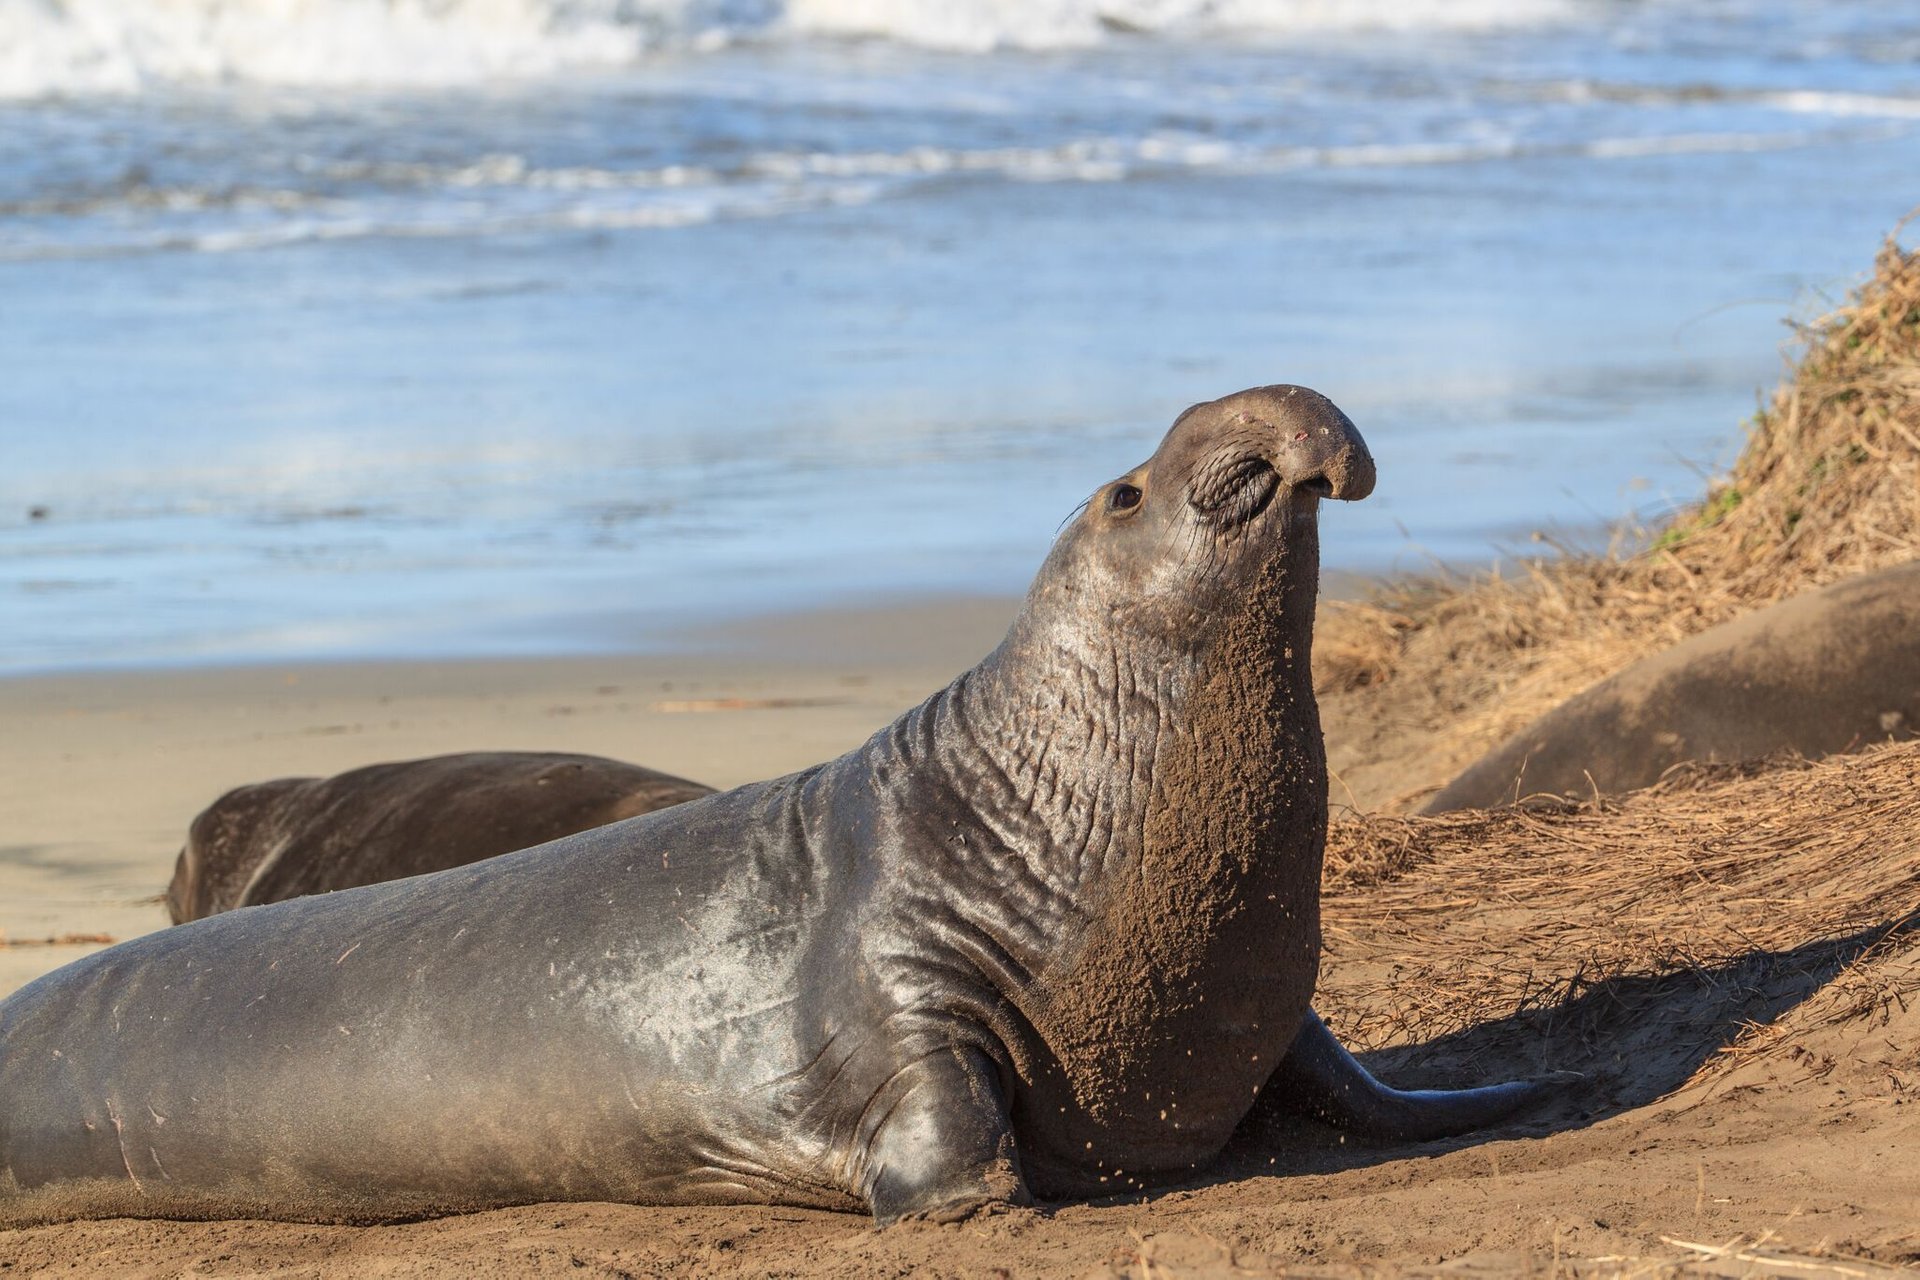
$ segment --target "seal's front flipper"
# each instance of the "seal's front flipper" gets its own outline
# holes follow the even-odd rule
[[[1283,1108],[1309,1114],[1336,1127],[1370,1137],[1403,1141],[1422,1141],[1468,1132],[1499,1121],[1518,1109],[1549,1096],[1554,1087],[1546,1081],[1522,1080],[1459,1090],[1397,1090],[1377,1080],[1340,1044],[1316,1013],[1309,1011],[1299,1034],[1261,1093],[1272,1103]]]
[[[918,1059],[891,1078],[866,1109],[878,1125],[868,1137],[864,1192],[878,1225],[886,1226],[905,1218],[953,1222],[993,1206],[1031,1203],[1018,1160],[1005,1090],[997,1066],[979,1049],[958,1046]]]

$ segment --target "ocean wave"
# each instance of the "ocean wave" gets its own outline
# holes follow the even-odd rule
[[[1035,183],[1124,181],[1174,173],[1273,174],[1296,171],[1407,168],[1558,158],[1604,161],[1781,150],[1911,132],[1912,125],[1884,123],[1772,131],[1697,132],[1549,140],[1494,136],[1474,140],[1313,146],[1244,144],[1193,136],[1089,137],[1050,146],[910,149],[845,153],[783,151],[752,153],[722,166],[671,165],[651,168],[541,167],[513,154],[491,154],[460,164],[343,161],[310,166],[323,191],[252,186],[226,188],[154,187],[142,176],[102,189],[0,205],[0,261],[174,252],[230,253],[318,242],[383,238],[443,239],[575,230],[620,231],[664,230],[720,221],[774,218],[904,196],[930,182],[959,179]]]
[[[1837,118],[1920,119],[1920,96],[1869,93],[1841,90],[1731,87],[1701,83],[1666,85],[1615,83],[1581,78],[1538,82],[1491,82],[1488,87],[1506,94],[1537,100],[1571,103],[1603,102],[1664,109],[1720,104],[1757,108],[1791,114],[1827,116]]]
[[[700,41],[708,30],[725,33],[734,6],[683,0],[56,0],[0,0],[0,97],[20,98],[137,91],[157,84],[250,82],[306,86],[453,86],[501,77],[540,75],[567,69],[622,66],[663,45]]]
[[[1562,17],[1573,10],[1568,0],[787,0],[784,17],[786,29],[813,34],[878,38],[956,51],[988,52],[1004,48],[1048,48],[1086,46],[1116,37],[1162,34],[1196,36],[1241,33],[1275,36],[1379,30],[1480,29],[1533,24]]]
[[[1532,24],[1563,16],[1577,0],[0,0],[0,100],[135,92],[158,85],[251,83],[311,87],[436,88],[575,70],[623,68],[661,50],[706,51],[742,40],[865,38],[957,51],[1075,47],[1139,35],[1203,36],[1237,31],[1275,36],[1384,29],[1459,29]]]
[[[0,233],[0,262],[113,257],[169,252],[232,253],[337,241],[474,238],[559,231],[632,231],[673,229],[726,220],[774,218],[831,206],[867,203],[882,193],[872,184],[840,182],[771,189],[763,187],[718,187],[641,200],[561,202],[535,208],[502,205],[450,210],[436,207],[389,207],[333,198],[310,198],[305,214],[268,220],[240,217],[228,224],[129,228],[110,216],[97,232],[69,224],[52,232]],[[298,205],[301,197],[296,192],[274,202],[276,212]],[[116,210],[111,200],[100,202],[92,212],[111,215]],[[634,182],[629,189],[644,190],[644,182]]]

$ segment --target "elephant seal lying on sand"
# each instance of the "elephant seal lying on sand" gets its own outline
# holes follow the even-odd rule
[[[1422,813],[1497,806],[1531,794],[1586,795],[1626,791],[1652,784],[1669,768],[1685,761],[1736,761],[1790,749],[1812,758],[1920,732],[1920,560],[1857,576],[1794,597],[1708,630],[1627,668],[1570,699],[1472,765],[1425,804]]]
[[[287,778],[239,787],[223,795],[194,820],[165,895],[169,914],[176,924],[234,909],[446,870],[712,794],[711,787],[642,767],[596,756],[525,752],[468,752],[403,762],[375,764],[326,778]]]
[[[1366,1129],[1420,1137],[1474,1128],[1536,1095],[1532,1083],[1427,1095],[1395,1093],[1367,1077],[1313,1015],[1327,776],[1310,672],[1320,499],[1368,494],[1375,470],[1357,430],[1323,396],[1282,385],[1190,408],[1147,463],[1100,490],[1057,540],[1008,636],[989,657],[847,755],[820,766],[437,875],[229,913],[124,943],[47,975],[0,1006],[0,1215],[17,1220],[83,1213],[378,1220],[540,1201],[779,1202],[948,1219],[994,1204],[1098,1190],[1211,1160],[1262,1091]]]

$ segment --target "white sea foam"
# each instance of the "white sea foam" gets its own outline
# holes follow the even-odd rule
[[[1759,104],[1794,113],[1839,116],[1855,116],[1906,119],[1920,119],[1920,98],[1888,95],[1878,95],[1844,92],[1799,90],[1758,93],[1754,99]]]
[[[1202,35],[1236,32],[1276,35],[1375,30],[1475,29],[1532,24],[1565,16],[1573,7],[1565,0],[787,0],[786,21],[789,28],[814,33],[878,37],[921,45],[967,51],[1088,45],[1116,36],[1147,34]]]
[[[1736,88],[1694,83],[1671,85],[1622,84],[1579,79],[1530,83],[1495,83],[1496,88],[1533,98],[1575,103],[1616,102],[1657,109],[1684,108],[1718,104],[1752,107],[1794,114],[1849,118],[1920,119],[1920,96],[1877,94],[1837,90]]]
[[[136,90],[155,83],[251,81],[311,86],[370,85],[444,86],[503,76],[542,74],[570,67],[614,66],[630,62],[655,45],[699,36],[709,20],[725,18],[697,0],[0,0],[0,96],[18,97]]]
[[[577,69],[620,67],[661,49],[701,50],[743,39],[867,37],[954,50],[1069,47],[1137,34],[1201,35],[1249,31],[1274,36],[1344,30],[1466,28],[1533,23],[1562,14],[1574,0],[0,0],[0,99],[136,91],[158,84],[247,82],[303,86],[439,87]]]

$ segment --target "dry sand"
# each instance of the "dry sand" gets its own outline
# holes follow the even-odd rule
[[[308,664],[0,680],[0,940],[0,995],[98,946],[34,944],[68,935],[106,934],[121,941],[167,924],[159,900],[191,817],[226,788],[271,777],[328,774],[371,762],[478,749],[564,750],[609,755],[724,787],[784,773],[842,753],[970,665],[997,643],[1016,605],[1010,600],[962,600],[754,622],[685,637],[704,655],[412,664]]]
[[[1898,936],[1859,956],[1884,926],[1920,906],[1920,748],[1747,779],[1711,780],[1721,789],[1558,813],[1424,820],[1381,818],[1337,827],[1328,882],[1328,953],[1321,1005],[1381,1073],[1407,1083],[1453,1083],[1564,1067],[1585,1073],[1563,1105],[1487,1136],[1414,1148],[1369,1147],[1305,1123],[1255,1116],[1219,1166],[1144,1199],[1047,1207],[951,1227],[874,1230],[860,1217],[784,1209],[547,1205],[384,1228],[108,1220],[0,1233],[0,1275],[1215,1275],[1407,1272],[1877,1276],[1920,1261],[1920,967]],[[164,924],[158,894],[191,813],[233,782],[474,747],[578,750],[635,759],[722,786],[772,774],[841,752],[984,653],[1002,631],[1012,603],[982,601],[796,619],[704,637],[732,655],[85,675],[0,683],[0,923],[12,941],[100,931],[121,939]],[[87,950],[84,946],[0,949],[0,988],[8,989]],[[1773,820],[1753,816],[1785,795]]]

